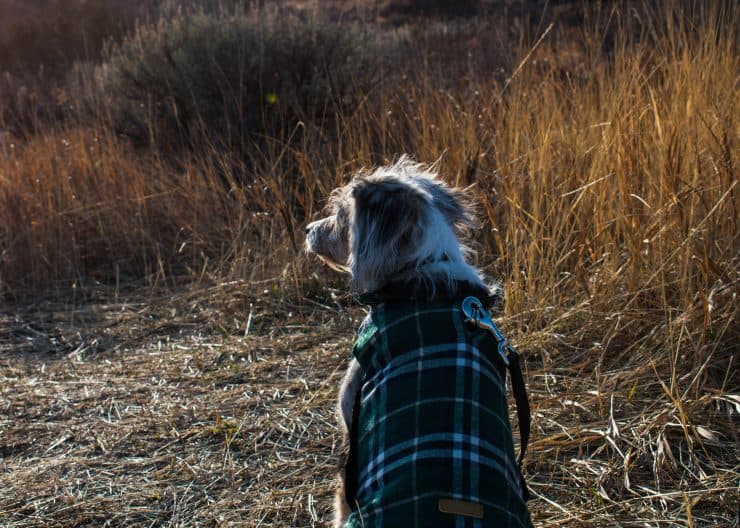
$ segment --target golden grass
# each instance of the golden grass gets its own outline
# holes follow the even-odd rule
[[[112,524],[317,526],[327,517],[337,434],[331,422],[332,400],[359,308],[336,305],[326,292],[331,276],[301,256],[302,225],[317,216],[327,193],[355,169],[387,161],[406,151],[427,162],[440,158],[441,173],[454,184],[471,186],[483,222],[472,242],[485,273],[502,281],[506,295],[502,324],[526,358],[535,427],[526,470],[535,497],[530,506],[537,526],[737,526],[738,483],[737,422],[740,382],[736,373],[739,267],[737,153],[737,6],[729,3],[655,9],[594,11],[580,39],[558,28],[524,46],[502,82],[471,70],[456,84],[429,75],[383,85],[333,131],[297,126],[244,162],[205,143],[203,152],[173,161],[161,152],[133,150],[104,126],[70,125],[4,148],[0,155],[0,283],[10,298],[52,286],[65,293],[73,283],[104,305],[15,307],[0,329],[2,393],[9,405],[0,411],[3,464],[0,518],[6,526],[98,524],[108,517]],[[106,304],[108,298],[139,279],[180,292],[171,299],[124,297],[143,304]],[[35,339],[47,339],[49,349],[72,354],[55,356],[21,350]],[[113,334],[95,355],[90,342]],[[157,391],[150,373],[172,388]],[[157,345],[180,331],[170,348]],[[131,413],[112,417],[126,401]],[[259,321],[247,332],[249,313]]]

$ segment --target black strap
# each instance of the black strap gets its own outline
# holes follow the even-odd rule
[[[465,281],[453,281],[453,283],[436,285],[424,282],[419,282],[408,280],[389,283],[374,291],[361,294],[356,298],[360,303],[372,306],[383,303],[412,302],[419,302],[438,303],[445,302],[456,303],[468,296],[474,296],[482,301],[482,305],[489,311],[495,308],[500,303],[500,298],[497,292],[492,292],[478,285]]]
[[[349,433],[349,451],[344,469],[344,483],[345,499],[351,510],[354,510],[356,505],[356,499],[358,488],[358,468],[357,451],[359,414],[361,399],[361,385],[357,389],[352,411],[352,420]]]
[[[531,413],[525,384],[521,368],[519,355],[512,347],[508,347],[509,366],[508,367],[511,379],[512,389],[516,404],[520,439],[520,451],[518,459],[518,464],[521,480],[523,497],[526,502],[530,497],[522,471],[522,466],[529,440],[531,423]]]

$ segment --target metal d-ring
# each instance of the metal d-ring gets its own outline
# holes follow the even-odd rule
[[[487,330],[492,333],[497,342],[497,346],[498,352],[504,363],[508,367],[510,362],[509,359],[509,352],[511,348],[506,339],[495,324],[479,299],[473,296],[468,296],[463,301],[461,307],[467,322],[471,323],[480,328]]]

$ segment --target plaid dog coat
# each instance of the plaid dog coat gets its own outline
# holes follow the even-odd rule
[[[532,527],[522,491],[521,475],[516,464],[505,389],[506,370],[501,361],[495,361],[497,344],[489,332],[468,326],[458,301],[431,303],[404,301],[374,305],[361,327],[352,351],[363,370],[359,409],[352,432],[356,482],[347,482],[355,491],[356,504],[346,523],[345,528],[375,527],[434,528]]]

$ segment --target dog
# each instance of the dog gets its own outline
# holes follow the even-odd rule
[[[462,235],[474,227],[474,216],[466,192],[443,183],[432,168],[403,157],[391,165],[355,175],[347,185],[331,192],[328,216],[307,225],[306,248],[333,269],[349,273],[350,286],[371,309],[360,327],[350,363],[340,387],[338,409],[340,430],[349,453],[335,498],[334,527],[403,527],[532,526],[526,504],[526,489],[515,459],[505,391],[506,368],[495,361],[496,342],[488,332],[470,326],[460,308],[462,298],[473,296],[484,305],[493,303],[498,287],[486,283],[480,271],[468,262],[471,251],[459,242]]]

